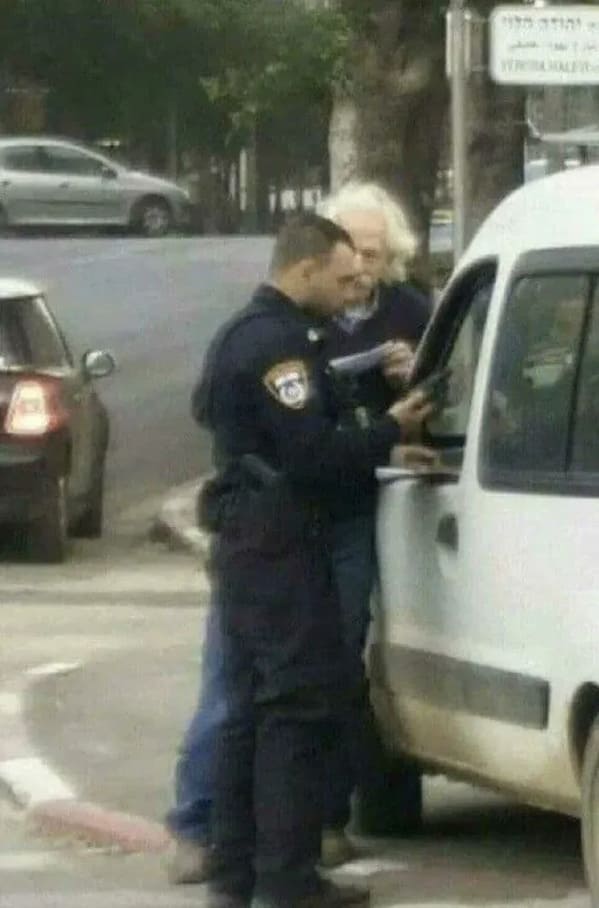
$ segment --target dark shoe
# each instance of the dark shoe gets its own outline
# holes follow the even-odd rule
[[[249,902],[232,895],[208,889],[205,899],[201,903],[202,908],[248,908]]]
[[[238,897],[225,893],[212,890],[208,888],[205,899],[201,902],[202,908],[248,908],[249,902]]]
[[[257,896],[252,900],[251,908],[367,908],[370,904],[370,892],[350,886],[342,886],[323,880],[316,892],[294,900],[285,899],[285,901]]]
[[[169,882],[174,885],[197,884],[203,883],[210,879],[214,872],[215,866],[213,852],[211,848],[195,841],[183,839],[175,839],[172,844],[167,855],[167,871]]]
[[[343,829],[324,829],[322,835],[321,844],[320,867],[327,869],[333,869],[354,860],[358,857],[358,851],[348,837]]]

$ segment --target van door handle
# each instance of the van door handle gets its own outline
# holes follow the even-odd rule
[[[451,512],[442,516],[439,522],[437,530],[436,539],[437,543],[453,551],[457,551],[459,546],[459,532],[458,523],[456,515]]]
[[[59,185],[60,190],[61,189],[68,189],[70,185],[71,184],[67,181],[65,181],[61,183]]]

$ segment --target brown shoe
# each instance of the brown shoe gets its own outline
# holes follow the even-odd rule
[[[320,867],[327,869],[333,869],[358,858],[358,851],[348,837],[343,829],[324,829],[322,835],[321,844]]]
[[[169,882],[174,885],[184,885],[204,883],[212,877],[215,868],[213,852],[210,847],[194,841],[179,838],[174,840],[167,853],[167,871]]]

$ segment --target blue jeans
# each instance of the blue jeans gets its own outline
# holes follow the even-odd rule
[[[176,804],[167,817],[167,825],[177,837],[205,843],[210,840],[210,814],[215,781],[215,757],[218,736],[227,715],[227,706],[224,690],[223,644],[220,630],[218,609],[213,604],[208,615],[204,642],[200,697],[196,711],[184,737],[176,770],[175,788]],[[376,572],[374,537],[374,521],[370,515],[339,523],[334,526],[332,548],[333,570],[340,600],[345,648],[351,675],[356,681],[356,690],[364,685],[363,653],[370,619],[369,603]],[[348,758],[348,742],[355,738],[355,728],[350,731],[346,727],[351,717],[340,718],[339,748],[329,756],[331,783],[328,788],[328,802],[325,806],[325,825],[337,828],[345,825],[349,817],[349,797],[354,786],[357,769],[356,760]]]

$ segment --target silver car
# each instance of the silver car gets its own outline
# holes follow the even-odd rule
[[[0,227],[35,226],[125,226],[147,236],[163,236],[174,228],[185,226],[189,218],[190,202],[188,193],[172,182],[140,172],[130,170],[97,152],[76,143],[37,136],[0,138]]]

